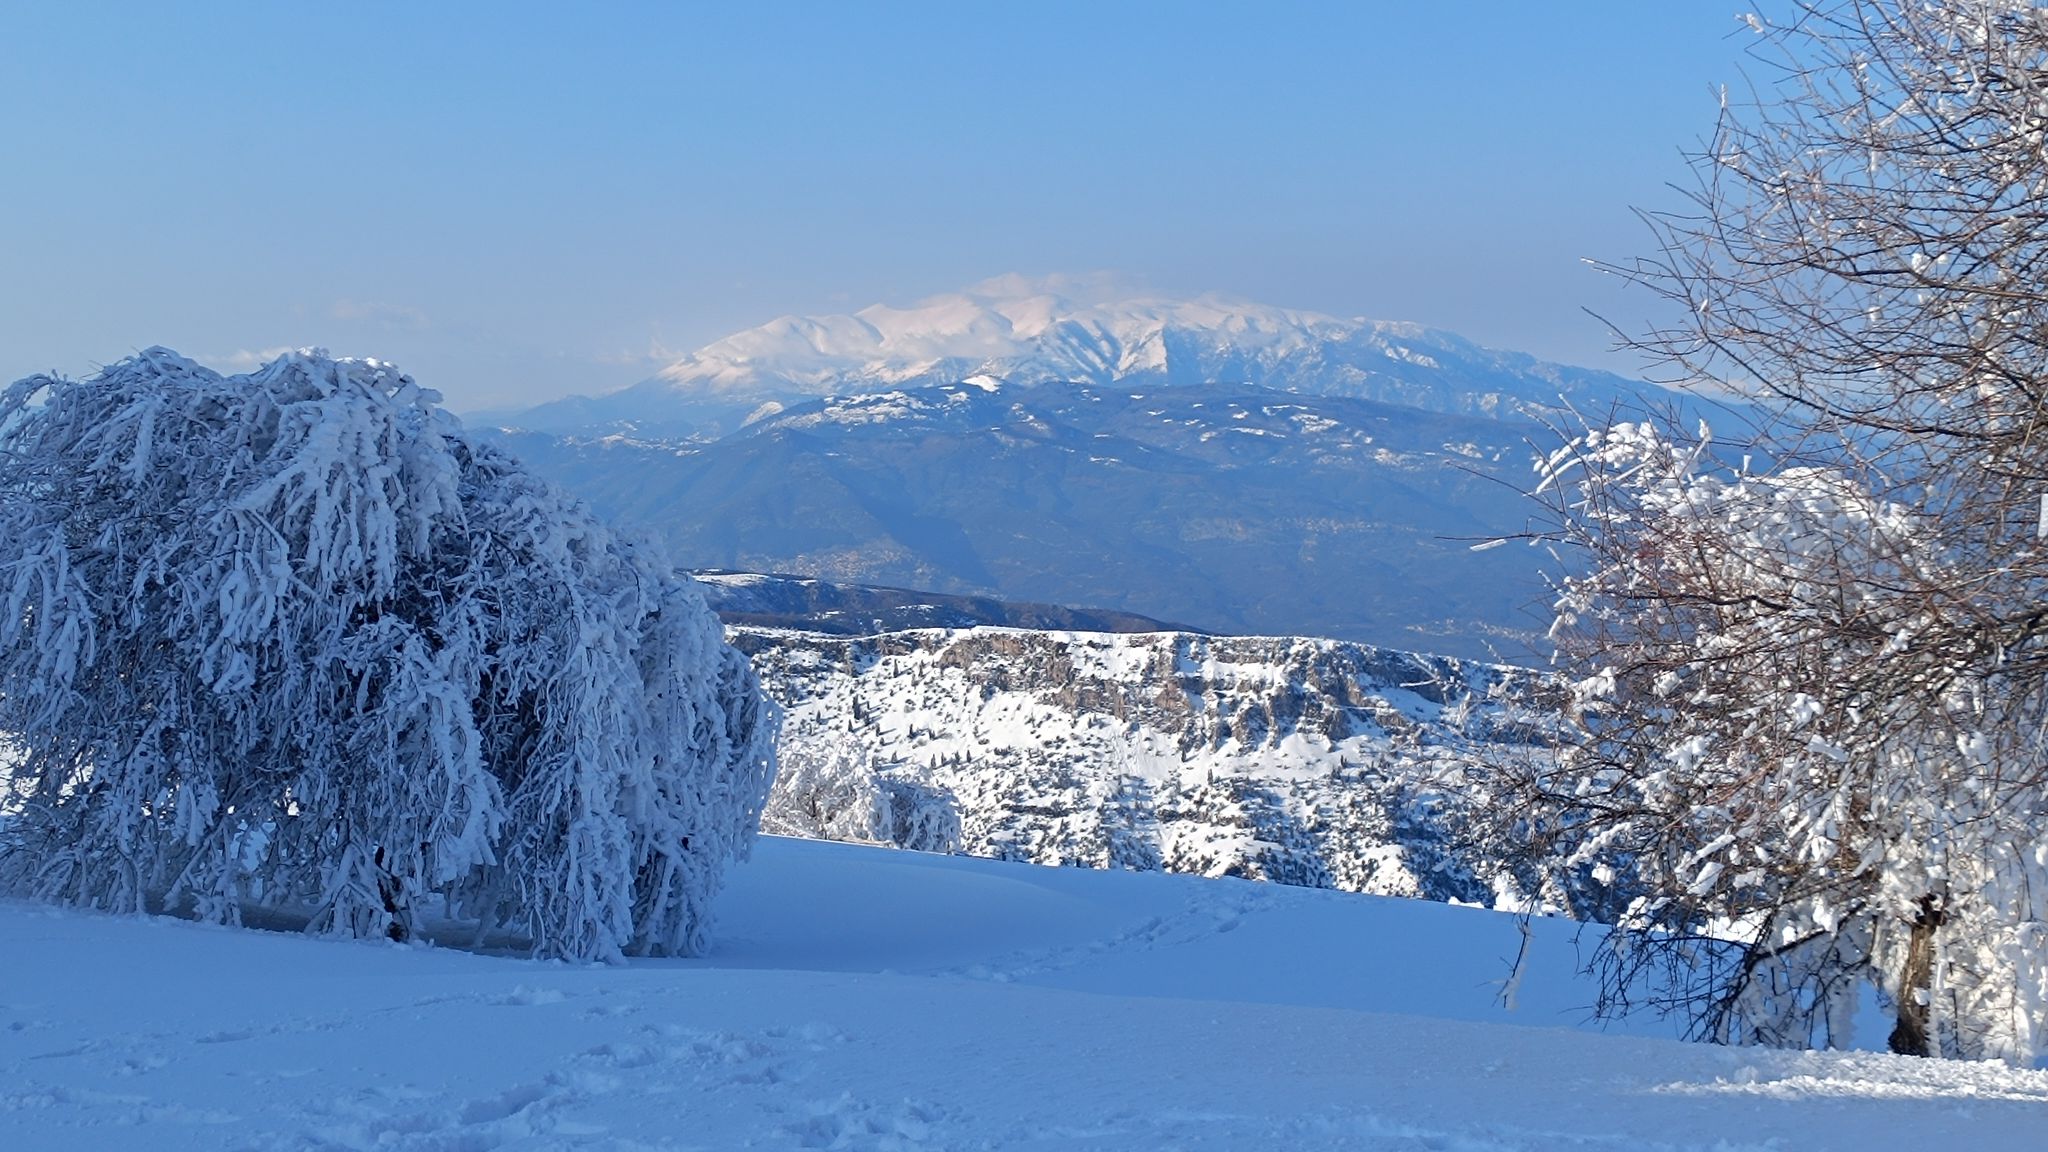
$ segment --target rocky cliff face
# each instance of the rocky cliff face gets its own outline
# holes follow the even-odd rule
[[[1535,683],[1526,671],[1326,640],[1157,633],[1120,635],[979,628],[847,637],[741,628],[732,636],[789,711],[782,743],[786,774],[770,813],[770,827],[1045,863],[1224,875],[1383,894],[1493,903],[1523,889],[1501,858],[1463,834],[1475,797],[1466,769],[1491,759],[1539,754],[1537,717],[1511,702],[1514,689]]]

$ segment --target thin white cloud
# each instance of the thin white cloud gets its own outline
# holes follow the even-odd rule
[[[262,366],[283,355],[298,350],[295,346],[288,345],[256,350],[243,349],[223,354],[202,354],[195,357],[200,362],[218,371],[231,374],[251,371]]]
[[[606,366],[639,368],[650,366],[660,367],[675,362],[688,354],[686,350],[671,346],[658,337],[650,339],[643,349],[622,348],[613,351],[599,352],[593,358],[595,362]]]
[[[422,330],[430,326],[426,315],[418,309],[390,302],[344,299],[337,300],[329,307],[329,315],[335,320],[366,323],[382,327],[410,330]]]

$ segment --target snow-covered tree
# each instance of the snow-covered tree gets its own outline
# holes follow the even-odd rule
[[[1710,1037],[1783,1044],[1843,1041],[1858,989],[1874,982],[1898,1007],[1891,1043],[1898,1052],[2031,1059],[2048,1041],[2048,545],[2048,36],[2048,12],[2017,0],[1828,1],[1763,30],[1760,53],[1782,68],[1751,103],[1730,101],[1697,169],[1694,210],[1654,217],[1662,255],[1618,271],[1682,304],[1679,323],[1639,342],[1685,379],[1748,394],[1762,427],[1721,451],[1704,431],[1628,423],[1586,434],[1543,463],[1543,481],[1585,566],[1559,589],[1557,638],[1582,731],[1553,767],[1530,774],[1538,840],[1632,896],[1605,968],[1610,996],[1687,1011]]]
[[[878,779],[886,811],[889,842],[905,850],[939,853],[955,853],[961,850],[963,835],[962,821],[957,797],[944,787],[905,775],[884,775]]]
[[[689,954],[703,947],[706,911],[728,861],[747,853],[770,779],[776,714],[694,587],[491,446],[467,436],[430,393],[386,363],[293,353],[250,375],[227,377],[153,348],[81,382],[33,376],[0,396],[0,715],[8,756],[0,776],[0,886],[32,897],[120,910],[172,907],[231,924],[252,904],[308,912],[313,930],[404,938],[426,914],[524,934],[538,955],[608,959],[630,953]]]
[[[947,853],[960,849],[961,822],[956,799],[945,789],[919,780],[891,775],[863,745],[841,741],[825,747],[801,745],[786,751],[761,819],[761,830],[774,834],[857,843],[885,844],[908,850]]]
[[[861,745],[848,740],[835,742],[822,748],[810,744],[790,749],[782,757],[778,773],[761,818],[761,830],[771,834],[857,843],[889,843],[891,816],[888,800],[879,781],[871,754]]]
[[[1574,535],[1594,564],[1561,586],[1557,643],[1576,671],[1572,703],[1583,733],[1540,784],[1564,867],[1590,866],[1637,889],[1622,925],[1642,931],[1605,957],[1616,997],[1642,993],[1692,1012],[1707,1036],[1779,1044],[1843,1040],[1861,987],[1874,982],[1900,1006],[1893,1045],[1903,1051],[2032,1057],[2048,1007],[2048,908],[2032,894],[2048,877],[2048,796],[2039,779],[2041,721],[2048,696],[2031,649],[1987,652],[1967,601],[1981,585],[1923,517],[1834,469],[1788,466],[1762,475],[1728,471],[1700,443],[1676,444],[1645,425],[1624,424],[1583,438],[1550,461],[1553,479],[1573,486]]]

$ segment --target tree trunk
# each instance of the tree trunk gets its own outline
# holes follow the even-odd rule
[[[390,919],[385,934],[391,941],[403,943],[411,938],[411,920],[409,904],[403,881],[386,867],[386,854],[380,846],[375,853],[374,860],[377,870],[377,883],[379,895]]]
[[[1933,894],[1920,899],[1920,911],[1913,921],[1898,992],[1897,1023],[1889,1038],[1889,1048],[1894,1053],[1924,1057],[1931,1055],[1930,1040],[1931,990],[1935,933],[1943,918]]]

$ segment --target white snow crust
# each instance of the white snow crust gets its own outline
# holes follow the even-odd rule
[[[1520,1150],[2038,1148],[2048,1117],[2048,1073],[1872,1054],[1801,1054],[1678,1044],[1644,1021],[1622,1036],[1584,1030],[1570,924],[1540,920],[1512,1012],[1497,999],[1519,938],[1513,919],[1485,911],[1223,880],[1033,866],[769,838],[730,877],[714,952],[701,959],[576,966],[423,947],[344,942],[0,902],[9,978],[0,988],[0,1149],[88,1149],[1062,1149]]]

